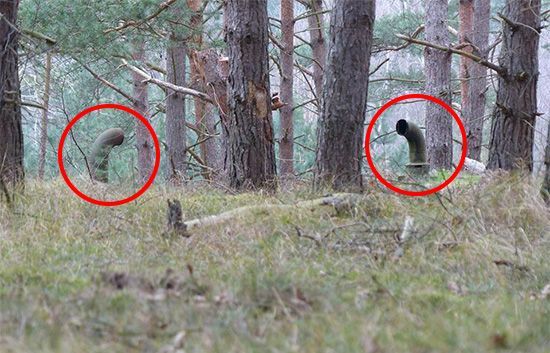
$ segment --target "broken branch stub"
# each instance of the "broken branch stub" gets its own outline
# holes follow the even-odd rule
[[[90,160],[92,168],[92,176],[95,180],[106,183],[108,182],[108,158],[111,151],[114,146],[118,146],[122,144],[124,140],[124,133],[122,129],[118,128],[112,128],[106,130],[97,137],[92,147],[92,152],[90,156]]]

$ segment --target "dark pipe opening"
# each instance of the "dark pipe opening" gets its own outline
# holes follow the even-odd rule
[[[404,136],[408,130],[409,129],[409,125],[406,120],[402,119],[398,121],[396,125],[396,130],[399,135]]]

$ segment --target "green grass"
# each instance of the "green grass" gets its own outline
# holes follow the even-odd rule
[[[550,345],[550,301],[541,292],[550,282],[549,250],[550,214],[532,181],[518,176],[493,176],[456,183],[437,197],[403,198],[372,186],[353,207],[335,210],[330,205],[308,209],[290,208],[267,212],[248,212],[224,224],[195,230],[191,238],[166,238],[166,198],[180,199],[187,219],[215,214],[249,204],[278,204],[319,197],[302,188],[273,195],[254,193],[231,195],[203,187],[172,190],[156,186],[135,203],[115,208],[96,207],[79,200],[58,180],[42,184],[29,181],[24,194],[17,197],[11,210],[0,205],[0,352],[8,352],[204,352],[547,352]],[[407,216],[414,218],[413,237],[400,246],[397,241]]]

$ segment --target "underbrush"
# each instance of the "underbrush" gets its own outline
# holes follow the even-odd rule
[[[0,351],[15,352],[119,352],[264,352],[268,351],[331,352],[483,352],[492,350],[515,352],[547,352],[550,334],[550,265],[549,260],[550,212],[540,197],[535,181],[516,175],[490,175],[457,183],[435,196],[408,199],[386,191],[373,182],[364,194],[354,197],[352,202],[307,208],[287,207],[243,212],[220,224],[194,229],[190,238],[165,236],[167,199],[179,199],[187,221],[249,205],[290,204],[323,196],[311,193],[306,185],[275,194],[247,193],[235,195],[196,184],[177,189],[155,186],[134,203],[114,208],[98,207],[81,201],[59,180],[43,183],[28,181],[25,192],[15,197],[10,208],[0,205]]]

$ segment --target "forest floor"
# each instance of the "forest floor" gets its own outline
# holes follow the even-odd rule
[[[371,185],[366,193],[343,205],[249,210],[221,224],[196,228],[190,238],[165,235],[167,199],[180,199],[186,219],[212,215],[246,205],[289,204],[319,197],[305,187],[272,195],[257,193],[233,195],[199,186],[175,191],[155,186],[136,202],[115,208],[98,207],[81,201],[59,180],[43,183],[30,181],[10,209],[0,205],[0,352],[438,352],[547,352],[550,345],[550,213],[541,200],[536,183],[525,177],[495,175],[455,184],[437,196],[418,198],[401,197]]]

